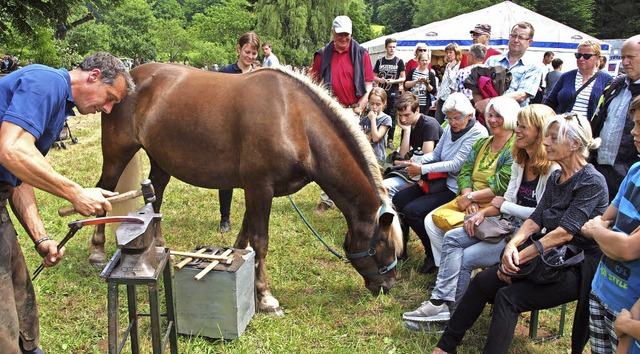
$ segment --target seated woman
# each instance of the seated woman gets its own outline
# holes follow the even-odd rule
[[[576,115],[558,115],[551,118],[544,131],[544,143],[548,159],[557,163],[561,168],[550,175],[545,192],[535,210],[507,244],[500,264],[490,267],[477,274],[460,300],[444,331],[433,353],[455,352],[465,333],[481,314],[487,303],[493,302],[493,313],[484,352],[489,353],[506,353],[512,341],[519,314],[527,311],[550,308],[578,299],[572,337],[572,352],[581,352],[588,339],[588,298],[590,286],[601,252],[595,241],[585,238],[581,233],[581,226],[590,219],[603,213],[607,209],[608,199],[605,179],[587,160],[589,149],[596,149],[601,141],[593,139],[589,122],[583,117]],[[519,251],[518,247],[530,237],[537,237],[545,250],[564,244],[572,244],[584,251],[585,261],[565,270],[557,282],[546,284],[537,284],[528,279],[513,279],[509,276],[517,274],[521,266],[538,255],[539,251],[532,245]]]
[[[542,104],[533,104],[525,107],[518,114],[518,122],[515,132],[515,141],[511,152],[514,159],[508,188],[503,197],[497,196],[493,198],[490,205],[480,210],[464,222],[464,226],[450,230],[444,236],[444,242],[436,284],[429,301],[424,302],[417,310],[403,314],[403,319],[411,321],[441,321],[449,319],[449,313],[454,311],[456,303],[461,298],[469,283],[473,269],[490,267],[500,261],[500,254],[506,244],[506,238],[494,243],[480,240],[474,234],[475,228],[483,223],[486,217],[498,216],[501,212],[503,220],[509,220],[512,225],[517,228],[528,218],[543,195],[549,173],[560,167],[547,160],[546,152],[542,143],[543,137],[542,132],[549,118],[555,115],[552,109]]]
[[[401,258],[406,258],[406,244],[408,237],[408,228],[411,227],[416,233],[424,245],[426,256],[424,264],[419,271],[424,274],[435,270],[435,265],[423,221],[425,216],[432,210],[454,198],[457,191],[457,176],[473,144],[479,139],[488,135],[486,128],[477,122],[474,116],[475,110],[468,99],[462,93],[454,93],[448,98],[443,107],[449,123],[445,128],[442,136],[432,153],[424,155],[422,164],[411,162],[403,162],[409,175],[413,177],[435,172],[448,172],[447,189],[441,192],[425,194],[419,186],[415,184],[397,193],[393,198],[393,202],[398,212],[405,235],[405,252]]]
[[[450,228],[461,226],[465,214],[472,214],[484,207],[488,207],[495,196],[502,196],[506,192],[511,175],[511,166],[513,162],[511,151],[515,137],[514,130],[517,124],[517,117],[520,107],[516,100],[504,96],[500,96],[490,100],[486,110],[485,117],[491,136],[477,141],[471,150],[462,168],[457,180],[458,184],[459,197],[427,214],[423,221],[431,246],[436,264],[440,265],[440,261],[445,232],[450,230],[444,230],[435,225],[433,214],[441,208],[454,209],[454,216],[460,221],[459,225],[451,224]]]
[[[399,155],[402,159],[392,161],[394,165],[402,165],[406,156],[410,157],[414,150],[421,150],[425,155],[434,150],[442,134],[442,129],[434,118],[420,113],[419,108],[419,101],[417,96],[410,92],[404,92],[397,100],[395,104],[397,112],[398,125],[402,130],[401,141],[399,151]],[[410,186],[416,184],[409,178],[407,174],[403,174],[403,177],[397,176],[392,176],[384,179],[384,184],[389,191],[389,197],[392,198],[399,191]]]
[[[598,66],[600,61],[601,51],[601,47],[599,43],[591,40],[581,42],[575,54],[576,58],[576,63],[578,68],[567,72],[561,75],[551,92],[545,99],[543,103],[549,106],[558,113],[571,112],[577,113],[585,116],[590,119],[594,114],[601,96],[605,88],[613,78],[605,71],[599,71]]]

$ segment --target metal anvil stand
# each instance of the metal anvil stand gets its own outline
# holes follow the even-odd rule
[[[151,321],[151,327],[153,354],[163,353],[169,340],[171,354],[178,354],[176,324],[170,262],[169,261],[169,248],[155,247],[155,237],[162,215],[154,213],[150,203],[137,211],[128,214],[142,219],[145,223],[122,223],[116,232],[118,244],[118,249],[102,272],[100,276],[106,279],[108,286],[108,348],[110,354],[116,354],[121,352],[129,335],[131,336],[131,352],[135,354],[140,352],[138,325],[138,316],[149,316]],[[129,325],[123,335],[122,341],[118,344],[118,287],[121,283],[127,286]],[[138,313],[136,301],[136,285],[146,285],[148,289],[150,313]],[[166,314],[161,314],[160,309],[158,289],[158,279],[162,273],[166,305]],[[167,331],[161,336],[161,319],[164,315],[167,319]]]

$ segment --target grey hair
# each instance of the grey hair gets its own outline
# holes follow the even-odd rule
[[[455,92],[450,94],[446,101],[444,103],[442,109],[443,113],[458,112],[464,116],[471,115],[475,117],[475,108],[471,104],[469,99],[463,94],[459,92]]]
[[[546,137],[549,127],[556,122],[558,125],[558,135],[557,139],[558,143],[571,142],[579,142],[580,146],[579,151],[586,159],[589,155],[589,150],[595,150],[601,145],[601,138],[593,138],[591,127],[589,121],[583,116],[579,114],[571,112],[566,113],[553,116],[547,123],[544,129],[544,134]]]
[[[504,96],[498,96],[490,100],[486,107],[485,114],[489,113],[492,108],[499,114],[503,117],[503,128],[506,129],[515,130],[517,123],[517,116],[521,108],[517,101],[512,98]]]
[[[470,46],[468,54],[473,56],[475,58],[481,62],[483,61],[485,56],[486,56],[487,51],[487,47],[481,43],[477,43]]]
[[[108,85],[114,85],[118,76],[122,75],[125,79],[128,93],[135,91],[135,84],[123,62],[114,56],[104,51],[99,51],[85,58],[82,62],[79,67],[83,71],[90,71],[94,69],[99,69],[101,73],[101,81]]]

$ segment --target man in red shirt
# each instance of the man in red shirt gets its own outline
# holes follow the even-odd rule
[[[353,108],[356,114],[360,114],[366,107],[368,92],[371,91],[374,75],[369,53],[352,38],[352,22],[348,16],[339,16],[334,19],[332,31],[333,40],[316,52],[312,69],[312,78],[317,82],[323,82],[342,106]]]
[[[488,24],[477,24],[474,29],[470,31],[474,44],[480,43],[487,47],[487,52],[483,61],[483,64],[490,57],[502,53],[495,49],[489,47],[489,42],[491,34],[491,26]],[[468,66],[467,58],[469,53],[463,55],[461,60],[460,69]]]
[[[369,53],[352,38],[352,22],[348,16],[338,16],[334,19],[332,31],[333,40],[315,53],[311,74],[313,80],[319,83],[322,82],[342,106],[352,108],[355,114],[360,116],[366,107],[369,93],[373,87],[374,75]],[[322,191],[321,200],[316,209],[316,213],[321,214],[333,207],[333,201]]]

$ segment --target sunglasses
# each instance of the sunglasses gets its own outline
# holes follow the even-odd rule
[[[596,56],[596,54],[578,53],[574,53],[576,59],[579,59],[583,57],[585,60],[589,60],[591,57]]]

